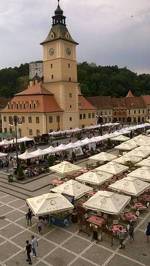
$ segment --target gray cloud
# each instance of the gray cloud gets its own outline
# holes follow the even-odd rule
[[[138,72],[150,72],[150,54],[149,50],[150,36],[150,0],[92,0],[82,0],[78,1],[68,0],[62,0],[61,4],[67,17],[67,25],[72,35],[80,44],[78,48],[78,62],[84,61],[93,62],[103,65],[113,65],[126,66]],[[57,4],[57,0],[1,0],[0,13],[0,36],[1,40],[0,49],[0,67],[5,67],[17,65],[21,63],[43,58],[42,57],[42,49],[39,44],[46,36],[49,30],[51,23],[51,19]]]

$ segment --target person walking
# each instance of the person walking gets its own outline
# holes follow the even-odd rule
[[[126,237],[126,233],[125,228],[124,230],[121,226],[119,234],[118,237],[119,235],[119,239],[120,247],[118,248],[122,249],[126,247],[125,246],[124,241]]]
[[[27,214],[26,212],[26,216],[27,226],[31,226],[32,224],[32,212],[29,207]]]
[[[37,223],[37,228],[40,235],[42,233],[42,229],[43,225],[42,219],[39,218],[38,225]]]
[[[134,228],[135,230],[134,226],[134,222],[132,221],[128,224],[127,228],[128,230],[129,238],[130,240],[134,240]]]
[[[149,243],[150,231],[150,221],[147,226],[146,230],[145,234],[146,232],[146,238],[148,243]]]
[[[35,256],[36,257],[37,256],[37,252],[38,242],[35,236],[33,234],[31,237],[31,245],[32,249],[33,257]]]
[[[31,243],[30,245],[29,240],[26,240],[26,249],[27,257],[26,261],[31,265],[32,264],[31,257],[31,249],[32,251],[31,247]]]

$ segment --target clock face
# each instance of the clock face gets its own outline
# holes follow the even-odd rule
[[[49,54],[50,56],[54,55],[54,51],[55,52],[53,48],[50,48],[49,50]]]
[[[71,55],[71,49],[70,48],[66,48],[66,53],[67,55]]]

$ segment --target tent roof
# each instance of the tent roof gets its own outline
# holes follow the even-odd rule
[[[128,170],[128,167],[115,162],[110,162],[106,164],[94,169],[94,171],[102,171],[113,174],[114,175],[124,172]]]
[[[101,161],[110,161],[116,158],[117,158],[117,156],[113,154],[105,152],[102,152],[93,156],[89,157],[90,160]]]
[[[28,205],[31,209],[35,215],[40,216],[40,215],[44,215],[52,213],[61,212],[68,210],[70,210],[74,208],[73,206],[63,195],[54,193],[48,193],[36,197],[27,199],[26,201]]]
[[[128,174],[128,176],[134,177],[140,179],[144,181],[150,182],[150,167],[145,167],[147,166],[143,167],[142,167],[135,170]]]
[[[109,180],[110,180],[113,175],[112,174],[100,171],[98,172],[92,172],[90,171],[81,175],[76,178],[77,181],[83,182],[95,185],[100,185]]]
[[[60,163],[49,168],[50,170],[58,173],[63,175],[75,172],[76,171],[82,170],[80,169],[82,168],[78,166],[66,161],[64,161]]]
[[[142,160],[142,158],[134,155],[129,155],[129,153],[126,154],[114,160],[114,162],[116,162],[124,165],[125,164],[129,162],[133,163],[134,164]]]
[[[128,196],[118,194],[113,192],[107,191],[98,191],[95,195],[91,197],[88,201],[83,204],[84,207],[95,211],[100,211],[105,213],[118,215],[125,207],[129,202],[130,201],[130,197]]]
[[[124,193],[129,195],[136,196],[137,196],[143,193],[146,189],[150,188],[150,184],[147,183],[142,181],[137,178],[136,178],[129,176],[124,178],[120,180],[119,180],[114,183],[110,185],[109,186],[110,189],[116,190]]]
[[[126,151],[134,149],[138,146],[136,142],[132,140],[130,140],[126,142],[119,145],[115,147],[115,149],[122,150],[128,150]]]
[[[111,138],[111,140],[116,141],[124,142],[129,140],[130,138],[126,136],[122,135],[121,135]]]
[[[74,180],[70,180],[50,190],[57,193],[59,193],[63,194],[76,198],[74,199],[78,199],[80,198],[84,195],[90,191],[94,190],[90,187],[86,185],[80,183],[80,182]]]
[[[146,158],[148,159],[141,160],[143,161],[137,163],[136,166],[140,166],[138,167],[143,166],[148,166],[149,168],[150,164],[150,157]]]

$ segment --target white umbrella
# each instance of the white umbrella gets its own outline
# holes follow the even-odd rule
[[[56,213],[66,211],[71,210],[74,208],[73,206],[63,195],[55,193],[48,193],[39,196],[27,199],[26,201],[28,205],[36,216],[40,216],[48,214]]]
[[[0,158],[8,156],[7,155],[7,153],[1,153],[0,151]]]
[[[97,154],[88,158],[91,160],[98,161],[105,161],[103,162],[107,161],[111,161],[116,158],[117,158],[117,156],[113,154],[104,152],[100,152],[102,153]]]
[[[134,196],[138,196],[144,192],[146,190],[150,188],[150,184],[147,183],[142,181],[137,178],[136,178],[129,176],[124,178],[120,180],[119,180],[114,183],[110,185],[109,186],[110,189],[117,191],[122,192],[129,195]]]
[[[107,191],[98,191],[95,195],[91,197],[88,201],[83,204],[83,205],[86,209],[90,209],[95,211],[99,211],[105,213],[114,215],[118,215],[121,211],[122,212],[125,207],[129,202],[131,198],[128,196],[118,194],[113,192]]]
[[[137,143],[131,140],[128,141],[119,145],[115,147],[115,149],[129,151],[136,148],[138,146]]]
[[[66,161],[64,161],[60,163],[49,168],[51,171],[57,172],[57,173],[62,175],[63,176],[68,175],[66,174],[70,174],[74,172],[82,170],[80,169],[82,168],[78,166]]]
[[[139,149],[139,147],[127,153],[126,155],[131,156],[141,157],[142,159],[145,158],[150,155],[150,150],[146,150],[142,149],[144,150]]]
[[[127,152],[127,154],[120,157],[114,160],[114,162],[116,162],[125,165],[123,164],[128,164],[126,163],[130,162],[134,164],[141,161],[142,159],[142,157],[140,157],[133,155],[129,155]]]
[[[87,193],[93,190],[92,188],[86,185],[82,184],[81,183],[74,180],[70,180],[50,190],[53,192],[59,193],[73,197],[75,198],[73,199],[78,199],[80,198]]]
[[[106,164],[94,169],[94,171],[102,171],[110,173],[114,175],[116,175],[124,172],[128,170],[129,167],[126,166],[115,162],[110,162]]]
[[[150,167],[150,158],[149,157],[146,159],[142,160],[142,161],[137,163],[136,166],[141,167],[142,166],[146,166]]]
[[[93,172],[89,171],[89,172],[83,174],[77,177],[76,180],[82,182],[94,185],[100,185],[111,179],[113,176],[112,174],[100,171],[98,172]]]
[[[144,166],[140,168],[138,168],[127,175],[133,177],[138,178],[144,181],[150,182],[150,167],[146,167],[146,165],[144,168]]]
[[[124,142],[129,140],[130,138],[123,135],[121,135],[111,138],[112,141],[117,141]]]
[[[32,158],[40,157],[41,156],[45,155],[42,149],[38,149],[30,153]]]

